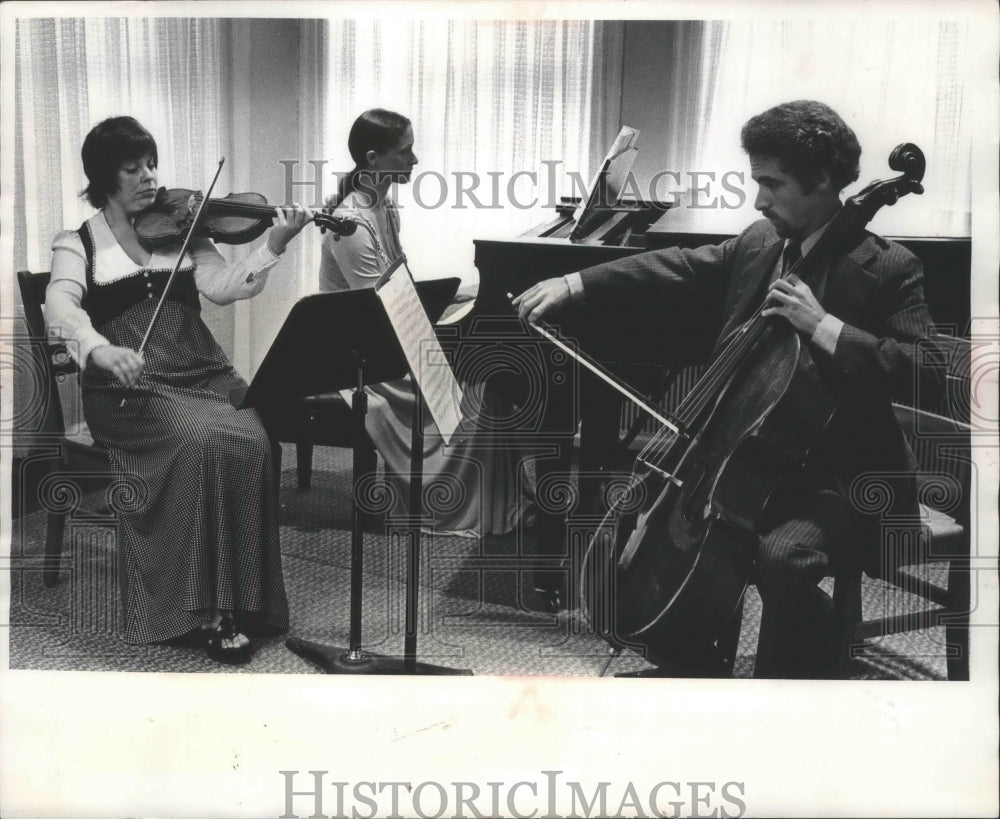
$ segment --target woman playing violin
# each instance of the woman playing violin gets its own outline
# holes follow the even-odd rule
[[[46,319],[51,332],[63,339],[82,370],[83,412],[94,440],[106,447],[116,478],[129,488],[121,516],[123,639],[130,644],[152,643],[193,635],[212,658],[229,663],[247,662],[253,652],[247,632],[287,630],[288,612],[279,553],[276,474],[269,440],[254,410],[233,410],[228,397],[231,390],[244,385],[200,316],[200,295],[220,305],[255,296],[265,288],[269,272],[291,240],[313,217],[308,208],[278,208],[266,240],[242,262],[228,264],[209,239],[190,243],[142,355],[138,352],[181,248],[180,244],[151,251],[141,244],[132,223],[155,201],[157,186],[157,146],[151,134],[132,117],[115,117],[96,124],[84,141],[81,160],[89,183],[83,194],[98,211],[78,229],[59,233],[53,243],[52,274],[46,298]]]

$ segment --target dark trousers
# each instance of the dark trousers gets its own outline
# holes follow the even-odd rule
[[[825,488],[810,495],[796,508],[795,515],[773,529],[761,538],[757,556],[756,581],[763,604],[755,670],[756,678],[827,678],[835,676],[837,665],[837,639],[832,600],[817,584],[843,561],[857,560],[856,552],[864,535],[855,512],[838,492]]]

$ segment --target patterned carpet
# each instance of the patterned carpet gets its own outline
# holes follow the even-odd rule
[[[531,588],[527,557],[534,553],[534,530],[526,528],[508,535],[481,540],[427,535],[422,540],[419,661],[469,670],[478,675],[534,675],[597,676],[608,659],[608,646],[591,632],[579,609],[554,615],[535,612],[539,602]],[[262,640],[251,665],[236,669],[213,662],[198,648],[170,646],[127,646],[119,640],[114,521],[99,512],[102,496],[90,494],[67,525],[61,582],[53,589],[43,587],[40,565],[45,533],[45,514],[39,511],[14,521],[11,559],[10,666],[17,669],[254,673],[320,673],[319,669],[286,648],[284,635]],[[349,452],[317,447],[311,489],[300,493],[295,483],[294,446],[285,447],[282,477],[282,553],[292,621],[289,635],[333,646],[347,646],[349,638],[350,498]],[[396,539],[372,531],[366,535],[362,630],[365,649],[390,656],[402,654],[405,610],[404,557]],[[946,679],[942,627],[870,640],[851,668],[852,679]],[[864,578],[863,603],[866,618],[913,609],[917,601],[883,583]],[[751,676],[761,604],[754,588],[748,591],[734,677]],[[642,658],[625,654],[611,662],[609,674],[651,668]]]

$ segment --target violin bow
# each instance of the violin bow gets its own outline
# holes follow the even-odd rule
[[[196,228],[197,228],[205,204],[210,197],[221,171],[226,158],[222,157],[219,161],[215,174],[206,194],[201,199],[191,224],[186,235],[175,264],[162,293],[137,352],[140,356],[142,355],[176,277]],[[122,398],[119,407],[124,407],[128,393]]]
[[[640,397],[633,393],[621,384],[596,363],[583,354],[573,349],[558,338],[540,323],[536,322],[529,322],[530,326],[554,345],[593,373],[623,396],[664,426],[676,434],[682,434],[681,429],[673,422],[669,420]],[[512,298],[512,293],[507,293],[508,299]]]

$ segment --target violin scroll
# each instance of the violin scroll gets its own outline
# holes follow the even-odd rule
[[[357,229],[357,222],[349,217],[341,216],[335,216],[328,208],[314,215],[314,222],[319,228],[321,233],[325,234],[328,229],[337,237],[353,235]]]

